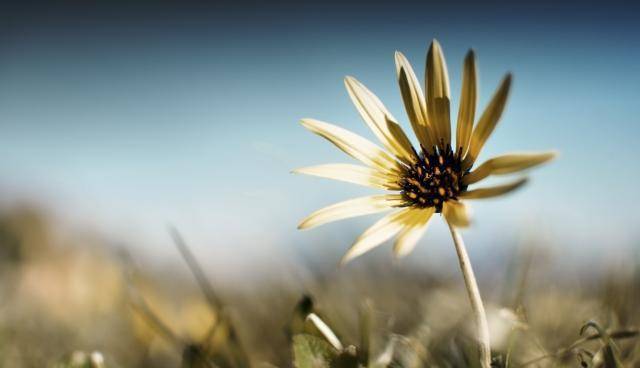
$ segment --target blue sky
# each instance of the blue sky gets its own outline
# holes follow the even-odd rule
[[[269,263],[264,260],[292,254],[323,255],[320,245],[337,253],[327,257],[332,263],[373,217],[300,232],[294,229],[299,219],[316,208],[369,190],[324,180],[290,175],[292,168],[326,162],[349,162],[347,157],[297,124],[300,118],[311,117],[332,122],[373,139],[343,90],[342,77],[351,74],[367,85],[408,128],[394,76],[393,51],[403,50],[421,77],[428,43],[435,37],[442,43],[449,66],[454,107],[458,100],[462,59],[470,46],[479,57],[480,105],[484,105],[507,70],[516,75],[508,109],[481,157],[509,151],[556,149],[562,154],[555,163],[535,171],[529,187],[501,200],[474,203],[476,222],[467,236],[479,258],[495,243],[517,243],[524,232],[534,232],[556,249],[588,250],[588,254],[621,254],[637,246],[639,147],[640,38],[630,9],[615,5],[605,10],[591,4],[556,6],[543,3],[510,7],[498,4],[429,7],[410,3],[396,7],[380,4],[366,8],[328,3],[324,6],[289,5],[274,9],[249,7],[159,9],[102,7],[48,10],[20,9],[2,37],[0,64],[0,186],[3,203],[27,200],[44,205],[68,226],[93,229],[111,238],[168,257],[174,255],[164,228],[167,223],[178,225],[203,255],[240,265]],[[421,256],[450,256],[444,227],[437,225],[420,246]]]

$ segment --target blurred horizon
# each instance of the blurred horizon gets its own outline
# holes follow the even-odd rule
[[[514,72],[515,84],[505,113],[479,161],[503,152],[558,149],[559,159],[532,172],[529,186],[503,199],[472,202],[475,222],[465,235],[473,259],[480,260],[480,274],[505,258],[533,233],[571,267],[593,266],[595,260],[621,262],[638,255],[638,192],[640,147],[634,140],[639,133],[640,40],[634,6],[615,2],[604,9],[595,2],[509,4],[505,3],[374,3],[342,5],[338,2],[265,4],[249,3],[91,2],[69,1],[46,4],[4,4],[0,38],[0,203],[3,210],[25,202],[44,210],[63,228],[95,232],[117,246],[123,246],[164,262],[176,258],[166,225],[178,227],[206,266],[223,275],[262,274],[302,259],[334,264],[375,215],[301,232],[295,228],[299,220],[319,207],[371,191],[351,185],[289,174],[293,168],[328,162],[352,162],[349,158],[323,140],[304,130],[297,122],[306,116],[333,123],[373,139],[347,96],[341,78],[351,74],[373,90],[410,133],[394,74],[393,51],[403,51],[422,79],[426,49],[434,37],[443,45],[451,79],[453,107],[457,109],[463,56],[472,47],[478,53],[481,110],[506,72]],[[417,267],[456,268],[455,256],[445,229],[438,218],[407,263]],[[374,252],[392,263],[389,245]]]

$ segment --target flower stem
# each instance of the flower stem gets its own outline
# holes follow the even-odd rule
[[[462,271],[466,287],[476,322],[477,328],[477,338],[479,346],[479,351],[481,366],[483,368],[491,368],[491,361],[490,338],[486,315],[475,276],[462,238],[457,229],[448,222],[447,222],[452,236],[458,257],[461,270]]]

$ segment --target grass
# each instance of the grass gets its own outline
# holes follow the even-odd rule
[[[477,357],[473,320],[461,279],[432,274],[425,270],[393,267],[388,259],[376,261],[374,257],[337,272],[316,271],[301,279],[285,274],[246,287],[211,281],[177,232],[171,232],[188,272],[154,272],[140,265],[140,256],[115,255],[92,237],[61,237],[40,212],[23,208],[0,215],[0,367],[206,367],[227,368],[262,367],[476,367]],[[499,367],[640,367],[640,272],[637,262],[625,268],[618,266],[605,275],[589,275],[579,280],[544,275],[544,261],[532,248],[495,273],[505,275],[503,282],[482,283],[492,338],[493,365]],[[306,318],[311,312],[319,318]]]

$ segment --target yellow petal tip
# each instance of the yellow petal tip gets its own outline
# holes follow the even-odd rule
[[[356,241],[343,257],[341,259],[339,263],[339,267],[343,267],[354,259],[361,255],[362,254],[355,254],[352,251],[354,247],[358,242]]]
[[[352,258],[347,255],[343,256],[339,262],[338,266],[341,268],[346,266],[346,264],[350,262]]]
[[[404,63],[406,59],[405,55],[400,51],[398,51],[396,50],[394,54],[396,65],[398,67]]]
[[[513,73],[509,72],[505,75],[504,80],[504,82],[509,84],[512,83],[513,77]]]
[[[555,150],[551,150],[542,153],[543,157],[544,157],[540,164],[547,163],[548,163],[554,160],[559,157],[559,151]]]
[[[311,118],[304,118],[299,121],[300,125],[301,125],[305,128],[312,131],[314,130],[313,128],[318,125],[316,120]]]
[[[352,92],[353,94],[353,89],[356,88],[357,88],[357,81],[354,77],[350,76],[345,76],[344,81],[345,86],[350,95]]]
[[[470,48],[467,53],[465,57],[465,59],[474,59],[476,57],[475,52],[476,51],[472,48]]]
[[[312,215],[310,215],[301,220],[298,224],[297,227],[298,230],[307,230],[315,227],[319,225],[318,224],[313,222],[312,219]]]

